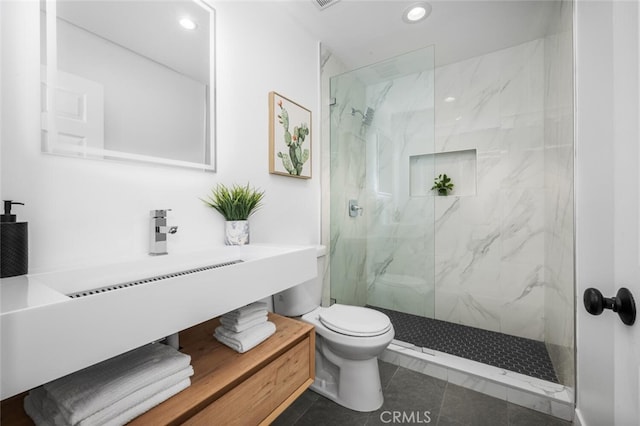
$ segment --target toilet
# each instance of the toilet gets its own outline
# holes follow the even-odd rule
[[[321,307],[322,281],[326,248],[318,247],[318,277],[297,286],[274,295],[274,311],[279,314],[300,319],[315,326],[316,335],[315,380],[311,386],[312,390],[349,409],[364,412],[375,411],[383,405],[383,399],[377,357],[387,347],[394,337],[394,330],[389,318],[381,312],[363,307],[335,304],[329,307]]]

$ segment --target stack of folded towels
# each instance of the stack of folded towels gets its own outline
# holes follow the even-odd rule
[[[190,378],[193,374],[190,356],[181,353],[169,346],[155,342],[48,383],[29,392],[24,401],[25,411],[37,425],[123,425],[191,385]]]
[[[267,304],[263,302],[256,302],[230,312],[221,316],[220,321],[221,325],[215,329],[214,337],[219,341],[240,353],[246,352],[259,344],[275,333],[276,329],[275,324],[268,321],[268,315]]]

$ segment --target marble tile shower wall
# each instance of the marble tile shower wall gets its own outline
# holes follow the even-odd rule
[[[533,339],[544,340],[545,264],[544,111],[544,40],[536,40],[524,44],[442,67],[436,68],[436,101],[435,140],[436,152],[477,149],[476,196],[440,197],[435,198],[435,318]],[[445,102],[446,97],[456,97],[454,102]],[[437,169],[435,174],[448,172]]]

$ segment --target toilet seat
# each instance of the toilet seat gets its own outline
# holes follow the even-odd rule
[[[361,307],[335,304],[330,307],[322,310],[319,316],[320,322],[329,329],[338,333],[350,336],[359,337],[369,337],[381,335],[390,330],[392,326],[389,318],[384,314],[378,311],[372,309]]]

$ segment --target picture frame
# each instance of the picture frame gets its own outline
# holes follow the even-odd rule
[[[309,180],[312,176],[312,114],[310,110],[272,90],[269,94],[269,173]]]

